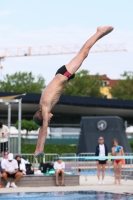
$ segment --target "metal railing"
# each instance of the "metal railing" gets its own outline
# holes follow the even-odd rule
[[[77,169],[81,169],[82,173],[85,177],[85,179],[86,181],[88,176],[92,176],[96,175],[97,165],[95,160],[93,160],[85,159],[85,157],[89,158],[90,157],[94,157],[95,155],[95,153],[80,153],[79,155],[78,153],[77,165]],[[122,165],[122,177],[126,179],[125,180],[129,177],[132,177],[133,180],[133,159],[124,159],[124,163]],[[107,162],[105,174],[113,176],[114,174],[114,167],[113,160],[110,159],[111,153],[109,153],[108,156],[108,162]],[[125,156],[133,156],[133,153],[125,153]]]

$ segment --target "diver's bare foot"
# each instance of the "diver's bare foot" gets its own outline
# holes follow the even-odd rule
[[[97,32],[99,32],[101,36],[100,35],[99,39],[108,34],[112,31],[113,31],[114,27],[110,26],[105,26],[103,27],[99,27],[97,28]]]

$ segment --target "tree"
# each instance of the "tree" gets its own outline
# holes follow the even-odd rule
[[[111,95],[115,98],[124,99],[124,100],[128,99],[132,100],[130,99],[133,99],[133,72],[125,72],[120,76],[124,79],[118,80],[118,81],[110,90]]]
[[[12,75],[8,75],[8,74],[5,76],[3,81],[0,81],[0,91],[5,92],[21,92],[37,93],[41,93],[43,88],[45,87],[45,82],[44,78],[40,75],[35,78],[32,74],[32,72],[29,73],[25,72],[16,72],[16,73]]]
[[[28,120],[22,119],[21,122],[21,128],[22,130],[26,130],[26,136],[28,136],[28,132],[33,130],[37,130],[39,128],[38,124],[37,126],[33,120]],[[18,130],[18,120],[15,125],[15,126]]]
[[[104,86],[101,78],[97,73],[95,76],[89,76],[89,71],[87,70],[82,70],[78,72],[77,72],[74,79],[73,79],[69,82],[68,82],[63,91],[63,94],[67,95],[82,96],[100,97],[103,97],[103,94],[100,93],[100,87]]]

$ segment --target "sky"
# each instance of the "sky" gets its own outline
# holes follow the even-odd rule
[[[133,16],[133,0],[56,0],[0,0],[0,57],[3,53],[5,48],[29,47],[44,46],[50,45],[54,47],[58,45],[75,45],[82,46],[85,42],[85,41],[95,33],[98,26],[110,25],[114,26],[114,31],[96,43],[101,45],[108,44],[122,44],[127,51],[121,52],[90,53],[86,60],[83,63],[80,70],[87,69],[92,74],[100,73],[100,75],[105,74],[112,79],[118,79],[124,71],[133,71],[133,22],[132,24]],[[0,70],[0,80],[7,74],[12,74],[16,72],[32,72],[34,76],[42,75],[45,79],[47,84],[51,81],[59,67],[67,63],[76,55],[71,54],[69,55],[39,56],[6,58],[0,62],[4,70]]]

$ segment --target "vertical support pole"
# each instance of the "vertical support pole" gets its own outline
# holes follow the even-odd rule
[[[8,103],[8,127],[10,131],[11,121],[11,103]],[[10,153],[10,133],[8,136],[8,149]]]
[[[19,99],[18,106],[18,153],[20,156],[21,152],[21,107],[22,99]]]

